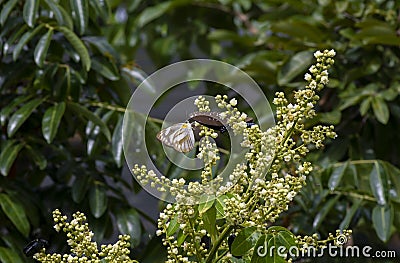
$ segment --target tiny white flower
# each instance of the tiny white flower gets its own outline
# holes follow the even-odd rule
[[[237,101],[234,97],[233,99],[231,99],[229,103],[230,103],[230,105],[234,107],[235,106],[237,105]]]

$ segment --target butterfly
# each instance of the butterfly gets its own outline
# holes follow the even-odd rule
[[[24,254],[29,257],[34,255],[34,254],[39,252],[42,248],[48,247],[49,244],[47,240],[39,238],[37,239],[35,239],[28,243],[23,250]]]
[[[188,122],[183,123],[178,123],[164,129],[159,132],[156,137],[160,141],[167,146],[174,148],[176,151],[185,153],[190,151],[194,148],[195,140],[192,124]]]
[[[191,122],[195,121],[200,124],[207,127],[220,132],[223,133],[227,131],[226,125],[226,120],[222,118],[218,112],[194,112],[189,115],[190,119],[187,121]],[[248,116],[245,120],[247,124],[247,127],[250,127],[255,124],[252,118]]]

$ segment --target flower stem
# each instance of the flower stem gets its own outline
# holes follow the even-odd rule
[[[206,263],[211,263],[213,259],[221,244],[227,237],[233,229],[235,227],[232,225],[228,225],[223,231],[220,236],[217,240],[215,244],[213,244],[212,248],[205,262]]]

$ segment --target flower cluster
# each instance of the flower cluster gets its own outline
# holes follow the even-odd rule
[[[61,230],[67,234],[68,240],[68,244],[71,248],[71,253],[62,255],[57,253],[53,254],[46,254],[46,249],[44,248],[39,252],[34,255],[34,257],[37,261],[47,263],[60,263],[85,262],[89,263],[112,262],[135,263],[136,261],[129,258],[130,249],[129,236],[127,235],[120,235],[116,244],[110,245],[101,245],[101,251],[98,251],[97,243],[92,241],[93,233],[86,222],[86,218],[84,214],[79,212],[74,213],[71,222],[67,222],[67,216],[63,216],[58,209],[53,212],[53,218],[55,223],[54,227],[58,233]]]
[[[275,100],[277,124],[264,132],[256,124],[249,127],[246,121],[247,115],[236,108],[237,100],[233,98],[228,101],[228,95],[217,95],[214,100],[223,112],[219,114],[235,135],[242,135],[241,146],[248,150],[242,159],[238,160],[229,177],[229,182],[219,185],[215,196],[200,199],[199,204],[178,202],[183,198],[176,198],[177,204],[168,204],[159,217],[157,235],[163,235],[164,244],[168,249],[168,262],[213,262],[217,259],[224,262],[232,258],[228,237],[238,233],[243,229],[254,227],[262,234],[268,235],[268,229],[281,213],[287,210],[289,204],[305,184],[306,177],[313,169],[311,163],[302,160],[312,147],[321,148],[325,139],[336,137],[333,126],[316,126],[310,129],[306,128],[305,121],[316,116],[314,108],[319,99],[317,92],[328,83],[328,70],[333,63],[334,50],[314,53],[317,63],[311,67],[305,77],[307,84],[304,89],[295,91],[293,101],[290,103],[283,92],[276,92]],[[135,167],[134,172],[142,182],[151,181],[159,187],[172,189],[171,194],[177,197],[184,196],[188,198],[192,194],[200,195],[208,192],[210,179],[220,179],[220,183],[223,178],[212,178],[219,152],[217,147],[210,139],[218,136],[212,129],[201,126],[203,139],[200,144],[198,157],[204,160],[205,165],[200,182],[190,182],[188,188],[184,189],[185,179],[179,179],[177,184],[164,177],[158,177],[144,167]],[[200,111],[205,112],[210,111],[209,102],[200,96],[195,102]],[[301,246],[307,243],[310,238],[296,237],[297,243]]]

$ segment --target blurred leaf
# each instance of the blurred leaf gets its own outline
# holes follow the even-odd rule
[[[15,61],[17,60],[20,53],[26,44],[44,27],[44,24],[40,24],[40,25],[36,27],[32,30],[25,32],[20,39],[15,47],[13,51],[13,60]]]
[[[85,41],[86,42],[88,42],[93,45],[100,51],[103,56],[110,58],[112,58],[118,61],[119,55],[114,48],[104,37],[86,36],[81,39]]]
[[[94,184],[90,189],[89,196],[89,200],[90,210],[92,214],[95,218],[99,218],[104,214],[107,209],[108,197],[107,199],[106,189],[101,182],[94,182]]]
[[[24,237],[28,237],[30,230],[30,225],[26,216],[25,211],[22,206],[22,205],[18,203],[13,200],[7,195],[3,193],[0,193],[0,207],[1,205],[3,211],[9,219]]]
[[[72,198],[76,203],[80,203],[84,198],[89,188],[89,182],[91,181],[91,177],[90,176],[85,174],[80,174],[82,175],[78,175],[74,176],[76,177],[74,182],[72,186]]]
[[[109,16],[110,10],[109,6],[106,0],[101,1],[95,0],[90,0],[90,4],[96,11],[99,16],[106,21],[107,21]]]
[[[46,4],[48,5],[50,9],[54,14],[54,16],[57,21],[59,25],[64,26],[71,30],[73,29],[73,24],[71,16],[67,12],[62,6],[58,4],[53,0],[45,0]]]
[[[347,209],[346,215],[345,217],[340,224],[339,229],[342,230],[348,229],[349,226],[352,219],[356,212],[360,207],[362,203],[363,200],[361,199],[355,199],[353,204],[350,209]]]
[[[156,94],[157,90],[154,85],[154,83],[152,83],[146,78],[148,77],[146,73],[142,70],[136,67],[135,67],[129,65],[122,67],[121,71],[124,76],[128,78],[128,80],[142,87],[151,94]]]
[[[16,263],[24,263],[24,262],[16,252],[9,248],[4,247],[0,247],[0,262],[4,262],[5,263],[9,262]]]
[[[313,60],[313,55],[311,52],[307,51],[303,51],[298,53],[291,57],[289,61],[285,64],[279,72],[277,81],[279,85],[283,86],[290,83],[290,82],[300,74],[304,74],[306,70],[311,64]]]
[[[13,114],[8,122],[7,131],[9,137],[12,137],[19,128],[29,117],[36,108],[42,103],[44,99],[38,98],[32,100],[24,105]]]
[[[23,12],[23,17],[26,23],[31,27],[33,27],[36,21],[37,13],[38,12],[39,0],[26,0],[24,5]]]
[[[34,58],[35,62],[39,67],[43,67],[43,64],[45,59],[47,55],[48,47],[49,49],[50,43],[53,35],[53,31],[52,29],[48,29],[50,30],[46,34],[41,37],[34,51]]]
[[[318,229],[320,226],[324,221],[329,212],[336,203],[340,197],[340,195],[336,195],[334,198],[330,198],[328,201],[323,204],[323,206],[319,211],[315,217],[313,223],[313,229]]]
[[[92,60],[92,69],[96,71],[106,78],[110,80],[115,81],[119,79],[119,73],[117,68],[114,63],[110,62],[110,61],[105,59],[102,57],[94,57]]]
[[[361,102],[360,107],[360,112],[361,116],[365,116],[365,115],[368,111],[371,105],[372,98],[370,97],[369,97],[365,99]]]
[[[388,192],[387,185],[387,177],[384,170],[378,162],[375,162],[369,176],[370,184],[371,189],[373,194],[376,199],[378,204],[382,206],[386,205],[387,201],[387,198],[386,193]]]
[[[141,12],[139,16],[137,18],[137,25],[138,27],[142,27],[152,21],[163,15],[165,12],[169,10],[172,5],[172,1],[167,1],[169,2],[164,2],[151,7],[146,8],[145,10]]]
[[[141,235],[141,227],[140,218],[138,213],[135,209],[131,208],[130,209],[124,210],[121,211],[117,213],[117,223],[118,229],[122,234],[126,234],[130,235],[131,239],[131,244],[134,248],[136,246],[140,243]]]
[[[348,164],[346,161],[346,163],[337,167],[335,167],[329,179],[328,186],[331,191],[335,190],[338,185],[339,185],[345,171],[347,168]]]
[[[215,201],[215,205],[217,213],[216,218],[219,219],[224,218],[225,216],[225,210],[226,206],[224,202],[225,199],[227,199],[229,198],[225,195],[220,195]]]
[[[8,17],[12,10],[18,2],[18,0],[8,0],[4,5],[0,13],[0,24],[3,25],[6,21]]]
[[[384,242],[388,241],[390,237],[390,233],[391,227],[393,220],[393,210],[391,206],[386,206],[376,205],[373,210],[372,213],[372,218],[373,226],[379,238]]]
[[[111,134],[108,128],[104,122],[96,115],[84,107],[79,104],[72,102],[68,102],[68,107],[76,113],[82,115],[86,118],[94,123],[100,127],[100,129],[106,137],[109,142],[111,139]]]
[[[24,144],[14,144],[14,141],[10,140],[9,139],[4,147],[2,145],[2,148],[0,156],[0,171],[2,175],[7,176],[9,171],[13,164],[19,152],[22,148]]]
[[[243,228],[239,233],[234,240],[232,244],[231,251],[232,255],[237,256],[241,256],[247,253],[253,246],[256,243],[257,239],[256,240],[257,228],[255,227],[246,227],[248,228]]]
[[[65,102],[61,102],[47,109],[45,113],[44,114],[42,121],[42,132],[44,137],[48,143],[52,142],[58,130],[59,125],[62,117],[65,111]]]
[[[35,163],[39,168],[41,170],[45,169],[47,165],[47,161],[43,154],[39,151],[36,149],[35,149],[29,145],[25,145],[26,150],[27,149],[30,156]]]
[[[216,210],[214,206],[213,206],[205,212],[202,216],[203,221],[205,230],[209,233],[212,239],[213,240],[217,238],[219,236],[217,236],[216,219]]]
[[[70,3],[73,19],[76,26],[80,35],[84,34],[87,28],[88,23],[89,19],[88,10],[88,1],[86,0],[71,0]]]
[[[377,96],[376,96],[372,98],[372,106],[375,116],[379,122],[380,122],[383,124],[387,124],[388,121],[390,116],[389,109],[386,103],[381,97]]]
[[[113,133],[111,143],[113,156],[116,163],[118,167],[121,167],[122,163],[123,155],[123,143],[122,136],[123,120],[123,116],[119,116],[119,118]]]
[[[88,50],[87,49],[83,43],[74,32],[65,27],[58,27],[57,29],[64,34],[64,35],[79,55],[82,63],[83,68],[87,71],[89,71],[91,66],[91,62]]]

